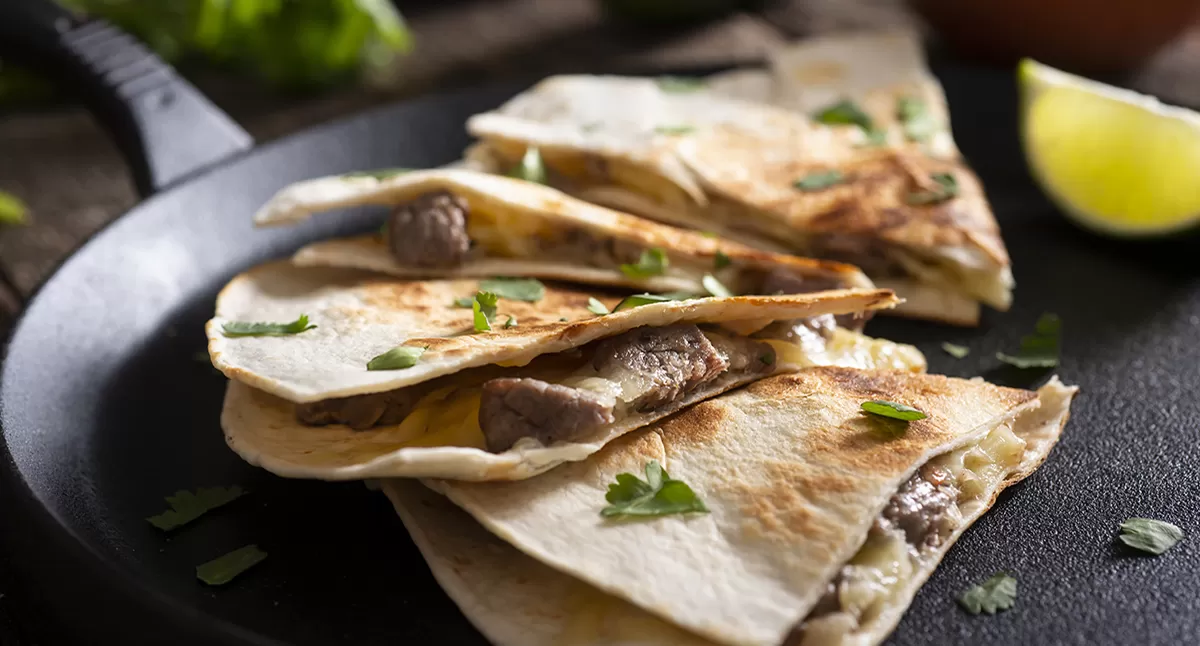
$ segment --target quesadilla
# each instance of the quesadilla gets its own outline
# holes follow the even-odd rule
[[[704,399],[765,376],[817,364],[881,366],[921,370],[925,360],[915,348],[869,338],[837,326],[833,318],[893,306],[897,299],[887,290],[845,290],[776,296],[705,297],[637,295],[627,297],[522,279],[519,294],[510,281],[464,279],[408,282],[361,271],[296,266],[283,262],[261,266],[235,278],[218,296],[215,316],[206,327],[212,364],[230,378],[221,420],[227,441],[239,455],[280,475],[336,480],[394,476],[428,476],[480,480],[527,478],[564,461],[581,460],[616,437]],[[227,331],[260,322],[302,320],[298,333],[263,336],[231,336]]]
[[[426,482],[476,518],[486,529],[534,559],[704,638],[722,644],[775,645],[877,644],[891,631],[916,592],[960,534],[992,505],[999,491],[1037,469],[1059,437],[1076,390],[1053,379],[1036,393],[940,376],[820,367],[761,381],[693,407],[665,421],[615,441],[595,456],[522,482],[482,484],[436,480]],[[614,519],[600,513],[621,489],[653,492],[656,483],[650,465],[660,467],[657,484],[682,481],[702,502],[703,513]],[[462,602],[463,592],[447,589],[486,632],[498,634],[532,612],[565,628],[566,621],[547,607],[519,609],[506,619]],[[862,403],[877,400],[894,401],[927,416],[907,423],[863,413]],[[477,575],[500,598],[517,584],[492,578],[493,566],[482,566]],[[632,482],[645,471],[647,482]]]
[[[467,129],[481,141],[466,154],[473,166],[506,173],[532,146],[539,149],[551,184],[584,199],[676,225],[710,231],[753,246],[842,261],[860,266],[878,284],[894,288],[906,301],[895,313],[961,324],[977,324],[981,303],[1003,311],[1010,306],[1013,283],[1008,256],[980,183],[960,157],[951,137],[944,95],[926,68],[916,39],[903,34],[820,39],[790,47],[773,58],[770,73],[772,106],[728,96],[741,91],[754,100],[763,100],[761,77],[745,72],[682,92],[653,79],[604,76],[563,76],[548,78],[494,111],[472,116]]]
[[[292,260],[299,265],[364,269],[406,277],[477,277],[515,275],[648,290],[704,292],[703,278],[710,274],[736,294],[794,293],[839,288],[872,288],[872,283],[856,267],[759,251],[743,245],[669,227],[574,199],[552,188],[535,183],[462,169],[436,169],[385,175],[345,175],[312,179],[284,188],[255,214],[256,225],[265,226],[299,222],[315,213],[353,206],[382,205],[392,208],[383,230],[377,234],[314,243],[299,250]]]

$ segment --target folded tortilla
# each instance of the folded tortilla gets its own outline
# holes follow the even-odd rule
[[[564,461],[582,460],[616,437],[704,399],[771,374],[822,364],[924,369],[924,357],[913,347],[869,338],[834,325],[833,318],[893,306],[897,299],[887,290],[842,290],[817,293],[676,300],[619,309],[620,296],[550,284],[537,302],[500,299],[491,331],[475,332],[473,310],[454,303],[479,291],[479,280],[402,281],[362,271],[295,266],[285,262],[264,265],[235,278],[218,296],[215,316],[206,326],[212,363],[231,379],[221,419],[228,444],[245,459],[284,476],[337,480],[395,476],[441,477],[480,480],[527,478]],[[304,314],[316,328],[294,335],[228,338],[222,332],[228,322],[291,321]],[[370,360],[398,346],[424,350],[414,365],[402,369],[368,370]],[[597,316],[592,299],[614,312]]]
[[[979,181],[959,156],[951,137],[944,94],[926,69],[917,38],[904,32],[878,35],[816,39],[792,46],[772,57],[769,77],[774,84],[769,94],[762,90],[762,77],[748,71],[716,78],[712,89],[668,90],[653,79],[600,76],[564,76],[549,78],[496,110],[471,117],[467,129],[482,142],[467,153],[474,165],[507,172],[531,145],[540,148],[552,184],[584,199],[680,226],[716,232],[722,237],[769,249],[782,249],[859,265],[877,284],[886,281],[908,301],[895,312],[970,326],[978,321],[981,302],[1001,310],[1009,308],[1013,283],[1008,255]],[[851,100],[870,116],[883,141],[875,146],[858,125],[822,125],[809,115],[842,99]],[[924,107],[925,133],[922,141],[910,141],[897,115],[901,101],[915,99]],[[939,190],[934,177],[948,173],[958,183],[957,197],[933,203],[910,204],[910,195]],[[824,188],[799,190],[797,180],[832,171],[840,172],[842,181]],[[904,290],[914,285],[926,288],[910,297]],[[765,93],[775,105],[761,104]]]
[[[394,207],[393,214],[379,234],[314,243],[299,250],[292,260],[299,265],[364,269],[407,277],[469,277],[515,275],[657,291],[703,291],[702,280],[707,273],[715,276],[736,293],[763,293],[763,278],[773,271],[798,278],[788,290],[815,291],[839,287],[874,287],[858,268],[842,263],[815,260],[757,250],[744,245],[662,225],[578,200],[547,186],[471,170],[467,168],[422,170],[386,175],[355,174],[311,179],[284,188],[257,212],[254,222],[261,226],[295,223],[321,212],[355,206],[378,205]],[[667,262],[661,273],[639,274],[621,268],[634,263],[649,249],[663,252]],[[438,219],[448,209],[460,209],[464,217],[460,220]],[[454,196],[456,203],[432,200],[437,195]]]
[[[428,482],[497,536],[534,559],[715,643],[777,645],[877,644],[892,630],[914,595],[959,535],[992,505],[999,491],[1031,473],[1046,457],[1065,424],[1075,390],[1053,379],[1036,393],[940,376],[821,367],[767,379],[691,408],[659,424],[621,438],[585,462],[566,465],[533,479],[515,483]],[[620,473],[642,474],[651,459],[695,491],[711,513],[620,521],[602,518],[606,491]],[[558,612],[557,600],[544,597],[541,605],[502,617],[488,611],[470,590],[502,599],[515,584],[500,579],[488,558],[508,559],[507,553],[480,551],[481,567],[459,573],[462,581],[446,587],[487,634],[503,634],[534,611],[566,632],[569,614]],[[882,399],[915,407],[929,416],[906,425],[863,413],[860,403]],[[435,564],[446,555],[426,547],[428,558]],[[586,636],[556,643],[594,643]],[[531,575],[552,579],[538,568]]]

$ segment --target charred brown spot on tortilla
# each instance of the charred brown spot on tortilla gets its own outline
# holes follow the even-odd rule
[[[400,266],[422,268],[441,269],[459,266],[467,257],[472,243],[467,233],[468,205],[464,199],[446,191],[436,191],[420,195],[409,202],[395,207],[388,218],[387,227],[388,247]]]
[[[689,408],[683,413],[669,418],[658,426],[659,432],[670,439],[671,447],[708,444],[715,440],[719,434],[720,424],[730,416],[724,403],[713,400],[707,400]]]
[[[833,543],[842,531],[840,519],[812,511],[819,504],[812,496],[819,492],[822,496],[853,491],[857,485],[852,477],[819,470],[814,466],[767,462],[758,482],[749,484],[734,482],[726,489],[735,496],[739,507],[739,515],[743,517],[742,532],[747,538],[769,540],[790,536],[803,535],[818,543]]]

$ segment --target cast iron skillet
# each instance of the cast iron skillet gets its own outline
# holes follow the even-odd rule
[[[3,460],[0,469],[0,535],[20,582],[7,597],[20,597],[22,617],[49,643],[219,645],[278,644],[482,644],[482,639],[439,589],[384,497],[353,483],[333,484],[279,479],[243,463],[224,447],[217,419],[225,381],[206,362],[202,330],[218,288],[238,272],[266,259],[284,257],[304,242],[376,227],[380,214],[363,210],[293,228],[253,230],[249,215],[278,188],[294,180],[361,169],[442,164],[457,158],[467,141],[462,121],[522,89],[516,85],[426,98],[339,121],[253,150],[248,136],[136,43],[101,23],[82,24],[47,6],[6,3],[0,9],[0,41],[74,83],[123,145],[146,200],[77,251],[37,292],[12,335],[0,385]],[[978,331],[876,318],[869,332],[920,344],[936,373],[1014,379],[995,368],[994,351],[1013,348],[1044,310],[1061,314],[1067,330],[1060,375],[1084,388],[1065,436],[1043,469],[1013,489],[954,548],[918,596],[890,644],[1193,643],[1200,632],[1200,466],[1200,338],[1200,290],[1187,248],[1104,243],[1064,224],[1031,183],[1018,151],[1011,73],[937,62],[935,69],[948,90],[959,142],[986,184],[1011,250],[1019,286],[1013,311],[989,315]],[[233,484],[247,486],[253,494],[175,534],[164,535],[142,519],[163,509],[162,496],[178,489]],[[1114,544],[1115,526],[1127,516],[1160,517],[1181,525],[1190,535],[1161,558],[1137,557]],[[1018,607],[995,617],[967,617],[951,599],[969,585],[1003,569],[1020,580]],[[193,578],[193,566],[250,542],[270,552],[267,561],[223,589],[204,587]],[[942,340],[971,345],[971,357],[956,362],[938,350]]]

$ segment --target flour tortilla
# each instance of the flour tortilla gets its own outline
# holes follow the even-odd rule
[[[763,252],[734,242],[717,240],[692,231],[683,231],[578,200],[548,186],[475,171],[468,159],[463,168],[414,171],[379,177],[368,175],[340,175],[307,180],[282,189],[254,215],[259,227],[299,222],[318,213],[355,206],[404,204],[427,192],[448,191],[468,202],[468,229],[479,250],[459,267],[436,269],[402,266],[390,252],[383,235],[377,234],[313,243],[299,250],[292,260],[299,265],[364,269],[405,277],[477,277],[515,275],[657,291],[693,290],[702,293],[701,277],[712,272],[718,252],[730,260],[725,272],[782,269],[801,276],[850,287],[871,288],[872,284],[855,266]],[[662,276],[631,277],[614,266],[592,266],[576,254],[556,259],[547,253],[567,231],[581,231],[596,239],[644,249],[661,248],[670,262]]]
[[[473,515],[486,528],[527,555],[717,643],[779,645],[808,614],[835,575],[866,543],[872,524],[900,485],[932,457],[958,472],[963,493],[974,473],[960,470],[967,463],[983,475],[988,469],[963,453],[986,447],[997,455],[1012,454],[967,498],[959,497],[963,521],[940,547],[916,563],[876,615],[852,629],[843,643],[876,644],[886,636],[957,535],[989,507],[1000,489],[1028,475],[1043,461],[1064,426],[1075,390],[1053,380],[1037,393],[941,376],[817,368],[771,378],[696,406],[668,420],[618,440],[585,462],[567,465],[525,482],[478,484],[435,480],[427,483]],[[656,460],[675,478],[690,484],[712,513],[626,522],[605,521],[600,515],[607,486],[622,471],[641,475],[648,460]],[[904,402],[929,414],[902,431],[860,411],[860,402],[876,399]],[[487,581],[490,569],[482,566],[479,576]],[[475,621],[501,622],[492,615]]]
[[[746,72],[717,76],[711,88],[683,93],[664,92],[653,79],[569,75],[548,79],[496,110],[472,117],[467,126],[489,151],[470,151],[479,168],[509,169],[529,145],[538,145],[557,185],[586,199],[678,225],[714,231],[724,237],[764,248],[787,249],[810,255],[839,255],[825,237],[874,241],[888,249],[912,280],[949,293],[938,301],[954,300],[952,323],[978,323],[978,302],[1003,310],[1011,305],[1012,278],[1009,258],[981,186],[954,147],[944,95],[926,67],[915,35],[900,33],[821,38],[785,48],[771,59],[772,91],[764,92],[762,73]],[[843,97],[860,102],[886,136],[884,147],[864,146],[866,135],[856,126],[825,126],[812,121],[809,114]],[[929,141],[908,141],[896,113],[899,98],[921,98],[934,125]],[[959,197],[939,204],[915,206],[906,203],[909,192],[929,188],[932,173],[952,173],[960,186]],[[850,180],[822,191],[804,192],[793,187],[797,179],[833,168]],[[896,312],[942,320],[938,309],[923,298],[911,300]],[[688,175],[662,169],[681,161]],[[625,111],[627,103],[640,106],[636,116]],[[882,276],[882,271],[866,267],[867,275]],[[879,255],[872,249],[858,256]]]
[[[712,642],[684,630],[641,609],[532,559],[489,533],[472,518],[443,497],[413,479],[385,480],[382,487],[440,585],[477,629],[495,646],[710,646]]]

